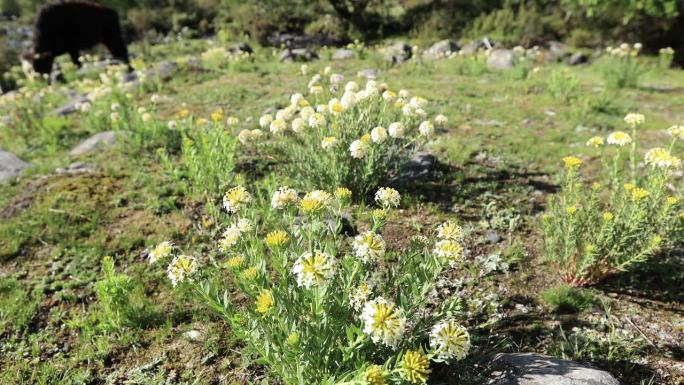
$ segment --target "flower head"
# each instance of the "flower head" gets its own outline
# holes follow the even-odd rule
[[[262,314],[267,314],[274,304],[274,299],[271,291],[267,290],[262,290],[257,297],[256,301],[256,311]]]
[[[618,131],[611,133],[607,138],[607,143],[609,144],[616,145],[622,147],[632,142],[632,139],[630,135],[624,132],[620,131]]]
[[[375,201],[384,208],[397,207],[400,202],[400,195],[398,191],[392,188],[388,187],[382,187],[376,192],[375,197]]]
[[[301,255],[294,264],[293,272],[297,277],[298,286],[303,286],[308,289],[312,286],[324,285],[332,276],[334,272],[334,259],[328,254],[320,250],[315,250],[313,253],[307,252]]]
[[[446,221],[438,226],[437,231],[437,238],[443,240],[462,241],[464,238],[464,231],[462,227],[452,221]]]
[[[296,118],[292,121],[291,125],[292,131],[296,133],[302,132],[306,127],[307,126],[307,122],[302,118]]]
[[[287,125],[286,121],[283,119],[279,118],[274,120],[270,122],[269,128],[272,134],[277,135],[282,133],[286,131],[288,126]]]
[[[637,113],[628,113],[624,118],[624,120],[630,127],[635,128],[645,122],[645,118],[644,115]]]
[[[361,139],[353,141],[350,145],[349,150],[353,158],[360,159],[362,158],[368,153],[369,147],[367,142]]]
[[[369,335],[374,343],[380,343],[389,347],[396,347],[399,341],[404,334],[406,325],[406,320],[402,310],[393,303],[381,297],[379,297],[371,301],[368,301],[365,305],[362,312],[361,317],[364,323],[364,332]]]
[[[252,198],[250,193],[242,186],[238,186],[233,188],[232,188],[224,195],[223,199],[223,203],[225,208],[228,213],[236,213],[247,204],[251,201]]]
[[[241,229],[237,225],[233,224],[224,231],[222,237],[219,241],[219,250],[224,252],[230,249],[230,248],[238,243],[241,237],[242,233]]]
[[[569,206],[565,208],[565,210],[568,215],[572,215],[576,213],[578,209],[576,206]]]
[[[670,152],[664,149],[660,148],[654,148],[645,153],[645,163],[654,167],[669,169],[676,168],[680,166],[681,162],[679,158],[670,154]]]
[[[350,303],[353,308],[358,311],[362,309],[372,293],[372,285],[366,282],[362,282],[359,286],[352,290],[350,294]]]
[[[197,269],[197,262],[196,258],[184,255],[179,255],[174,258],[169,265],[167,269],[167,275],[171,281],[173,286],[175,287],[190,277]]]
[[[676,139],[680,139],[684,138],[684,125],[675,125],[668,128],[667,132],[671,137]]]
[[[314,112],[309,118],[308,122],[310,127],[315,128],[320,128],[325,127],[327,123],[326,119],[324,115],[318,112]]]
[[[567,156],[562,159],[564,163],[565,168],[568,169],[575,169],[579,168],[582,162],[579,158],[572,156]]]
[[[334,192],[334,196],[338,199],[344,201],[345,201],[350,199],[352,195],[352,191],[345,187],[338,187]]]
[[[264,129],[270,126],[270,125],[273,120],[273,119],[272,115],[268,114],[260,117],[259,122],[259,126]]]
[[[326,208],[330,202],[332,198],[330,193],[320,190],[316,190],[306,194],[300,201],[300,206],[303,211],[308,214],[315,213],[320,211]]]
[[[408,350],[404,355],[401,368],[404,375],[408,381],[415,384],[422,383],[426,383],[431,372],[429,361],[422,353],[418,351]]]
[[[614,217],[614,215],[610,212],[607,211],[602,214],[602,219],[607,222],[612,220]]]
[[[470,337],[465,327],[461,326],[454,320],[447,320],[437,324],[431,329],[430,336],[430,345],[435,351],[441,359],[445,360],[452,359],[461,360],[466,356],[470,347]]]
[[[464,251],[463,247],[460,242],[452,240],[441,240],[435,244],[434,253],[439,257],[447,260],[452,267],[454,266],[464,258]]]
[[[228,259],[226,263],[227,266],[232,269],[236,269],[240,267],[244,264],[245,260],[245,258],[239,254]]]
[[[429,121],[423,121],[419,126],[419,130],[420,134],[426,137],[431,137],[434,133],[434,125]]]
[[[637,202],[643,199],[649,195],[649,191],[639,187],[636,188],[635,188],[631,191],[632,199],[633,201]]]
[[[298,199],[297,191],[291,188],[285,186],[281,187],[273,194],[271,202],[271,207],[275,209],[281,209],[296,203]]]
[[[371,138],[374,143],[381,143],[386,140],[388,135],[387,132],[384,127],[379,126],[374,128],[371,132]]]
[[[338,143],[338,141],[336,137],[329,136],[331,137],[324,137],[321,142],[321,146],[324,150],[331,149]]]
[[[356,236],[352,245],[355,256],[363,262],[367,263],[383,257],[385,253],[386,246],[385,242],[380,235],[372,231],[367,231]]]
[[[289,240],[289,236],[285,231],[281,230],[276,230],[267,234],[264,240],[267,246],[272,247],[279,247],[285,245]]]
[[[389,135],[393,138],[403,138],[404,134],[404,129],[405,131],[403,124],[399,122],[395,122],[390,124],[388,129]]]
[[[444,115],[440,114],[436,116],[435,115],[434,121],[437,126],[441,128],[445,128],[448,123],[448,118]]]
[[[365,376],[366,382],[370,385],[389,385],[384,370],[381,366],[377,365],[371,365],[366,371]]]
[[[160,260],[165,258],[171,254],[175,245],[169,241],[164,241],[157,245],[154,249],[149,252],[148,256],[149,264],[153,264]]]
[[[603,145],[604,144],[604,140],[603,137],[597,136],[593,136],[595,137],[590,138],[586,143],[587,146],[597,148]]]

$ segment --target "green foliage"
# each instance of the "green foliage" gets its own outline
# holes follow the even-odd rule
[[[616,144],[611,157],[607,150],[602,152],[602,175],[608,186],[606,191],[598,181],[587,187],[579,172],[581,161],[575,157],[563,157],[566,171],[561,193],[551,201],[548,211],[542,218],[541,228],[545,239],[546,256],[564,281],[573,285],[582,285],[595,282],[611,274],[628,269],[634,265],[645,261],[667,245],[677,241],[676,235],[682,225],[682,218],[679,214],[679,197],[669,195],[668,184],[673,183],[670,172],[680,161],[667,150],[658,148],[650,150],[645,157],[646,168],[637,176],[636,161],[636,123],[629,118],[631,114],[626,117],[632,127],[632,135],[621,132],[611,133],[606,142]],[[628,168],[622,158],[626,155],[622,147],[630,143],[630,138],[632,145],[628,153],[629,157]],[[603,147],[604,139],[596,136],[588,144]]]
[[[349,190],[339,189],[333,194],[323,191],[310,192],[300,199],[296,191],[281,188],[273,192],[273,198],[258,202],[241,186],[227,192],[224,202],[231,216],[227,231],[219,242],[219,249],[208,263],[201,266],[197,258],[184,255],[174,255],[166,271],[175,287],[195,295],[196,299],[220,315],[246,344],[242,354],[249,354],[264,364],[274,377],[287,384],[334,383],[365,378],[372,363],[383,364],[383,376],[399,380],[407,375],[405,362],[407,356],[422,360],[427,366],[430,359],[440,362],[464,358],[470,345],[467,331],[455,321],[464,319],[465,313],[456,300],[430,304],[429,298],[442,272],[449,266],[468,272],[462,244],[463,230],[451,221],[437,228],[434,238],[419,237],[405,250],[395,252],[387,249],[380,234],[401,199],[393,189],[382,189],[375,196],[380,208],[372,212],[372,227],[352,240],[351,249],[342,233],[343,217],[348,214],[351,199]],[[448,318],[455,343],[449,351],[436,340],[431,340],[429,350],[423,355],[422,351],[430,329]],[[273,216],[274,225],[262,228],[254,219]],[[236,288],[242,301],[234,302],[228,294],[229,288]],[[169,253],[159,253],[158,261],[171,259]],[[299,211],[304,219],[295,219]],[[439,251],[431,252],[433,244]]]
[[[45,297],[42,287],[38,286],[33,289],[29,289],[22,285],[22,282],[11,278],[3,278],[0,282],[0,335],[12,330],[20,332],[27,328],[36,315],[40,308],[41,303]]]
[[[568,285],[562,285],[547,289],[541,292],[540,296],[545,303],[552,307],[555,312],[560,313],[574,313],[582,311],[592,305],[594,301],[593,295],[589,291],[574,288]]]
[[[558,68],[553,70],[547,81],[547,90],[553,97],[557,101],[564,104],[568,104],[580,95],[580,81],[574,73],[568,68]]]
[[[141,285],[136,281],[130,277],[124,274],[119,274],[116,272],[113,258],[106,256],[102,262],[102,269],[103,275],[102,279],[95,284],[95,291],[100,305],[99,322],[99,327],[105,330],[119,330],[123,327],[133,327],[140,326],[148,315],[150,306],[144,296]]]
[[[639,52],[641,48],[640,42],[631,47],[625,42],[618,47],[614,48],[609,47],[607,50],[608,54],[603,56],[601,63],[604,68],[604,77],[608,86],[615,88],[637,88],[640,79],[647,69],[639,57]]]

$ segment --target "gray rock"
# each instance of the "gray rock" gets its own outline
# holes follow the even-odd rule
[[[279,55],[278,59],[280,62],[293,61],[302,62],[306,62],[318,59],[318,55],[313,51],[309,49],[303,48],[298,48],[294,49],[286,49],[282,51]]]
[[[352,59],[356,56],[352,50],[348,49],[340,48],[342,49],[338,49],[333,53],[332,58],[332,60],[345,60]]]
[[[92,152],[105,148],[113,146],[117,141],[117,133],[111,130],[98,133],[94,135],[82,142],[71,150],[69,154],[73,156],[80,155]]]
[[[156,74],[159,78],[161,80],[165,81],[170,80],[178,67],[178,65],[176,62],[167,60],[165,61],[159,62],[156,68]]]
[[[379,72],[377,69],[366,69],[359,71],[357,74],[358,77],[361,77],[369,80],[373,80],[377,79]]]
[[[84,96],[76,96],[71,100],[67,103],[60,107],[55,110],[54,113],[59,116],[65,116],[73,113],[78,111],[80,105],[84,103],[88,103],[89,101],[88,97]]]
[[[528,353],[504,353],[495,355],[492,365],[493,372],[488,383],[490,385],[620,385],[620,382],[607,372],[586,366],[576,362],[540,355]]]
[[[0,116],[0,125],[8,125],[10,124],[12,120],[11,116],[7,115],[3,115],[5,116]]]
[[[0,182],[3,182],[15,177],[19,176],[25,168],[26,168],[30,165],[12,153],[0,150]]]
[[[385,60],[394,64],[400,64],[408,60],[412,57],[412,49],[409,45],[402,41],[400,41],[395,43],[388,46],[384,49],[385,53]]]
[[[589,57],[585,54],[581,52],[577,52],[573,54],[567,59],[567,64],[573,66],[578,65],[585,64],[589,62]]]
[[[425,51],[425,56],[432,58],[437,58],[449,56],[450,54],[458,52],[460,48],[457,43],[449,39],[446,39],[441,41],[434,43],[429,49]]]
[[[197,330],[191,330],[184,333],[185,337],[192,341],[202,341],[203,339],[203,333]]]
[[[565,59],[569,54],[567,45],[556,41],[552,41],[548,43],[548,53],[549,51],[551,61],[559,61]]]
[[[475,40],[463,46],[461,50],[464,54],[473,54],[480,50],[492,49],[494,47],[487,37]]]
[[[427,177],[436,164],[436,160],[435,156],[427,152],[420,151],[416,153],[404,166],[395,180],[406,182],[421,179]]]
[[[516,60],[516,55],[512,50],[506,49],[498,49],[500,50],[495,50],[490,53],[487,59],[487,65],[489,69],[496,70],[501,70],[508,69],[512,68],[515,64]]]
[[[83,162],[75,162],[71,164],[66,168],[59,167],[54,171],[59,174],[67,173],[70,174],[75,174],[87,172],[92,172],[97,170],[97,167],[95,165]]]
[[[496,232],[491,230],[488,230],[486,235],[487,241],[492,244],[494,244],[499,243],[502,239],[500,235]]]

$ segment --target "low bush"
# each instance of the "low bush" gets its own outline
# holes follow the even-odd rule
[[[601,149],[602,165],[600,176],[603,183],[595,182],[588,184],[579,171],[582,161],[573,155],[563,158],[565,173],[561,194],[550,202],[548,212],[542,216],[541,226],[545,241],[546,256],[564,281],[576,286],[588,284],[643,262],[663,248],[678,241],[684,221],[680,202],[682,195],[681,185],[674,187],[677,183],[672,177],[672,171],[680,167],[680,159],[672,155],[677,140],[684,137],[684,126],[674,126],[668,130],[673,139],[668,149],[654,148],[646,152],[643,169],[637,168],[637,127],[643,123],[644,117],[639,114],[628,114],[625,119],[632,131],[632,135],[621,131],[613,132],[607,138],[593,137],[586,144]]]
[[[428,294],[434,290],[438,278],[447,267],[465,268],[464,231],[452,221],[438,227],[431,238],[416,234],[407,249],[400,251],[390,249],[380,233],[400,202],[399,193],[390,188],[380,188],[375,195],[377,207],[370,215],[372,221],[368,229],[349,239],[342,232],[343,216],[347,215],[352,198],[351,190],[339,187],[333,192],[315,190],[301,196],[293,189],[282,187],[273,192],[270,202],[260,202],[243,187],[234,187],[224,196],[224,206],[230,215],[227,229],[208,259],[179,254],[169,248],[150,255],[152,263],[168,263],[167,272],[173,286],[217,312],[246,344],[243,353],[255,356],[275,377],[288,384],[321,383],[325,384],[358,383],[425,383],[431,374],[430,362],[456,361],[466,357],[471,344],[469,333],[463,325],[465,315],[450,301],[435,303]],[[259,223],[259,218],[273,217],[268,226]],[[237,290],[235,301],[228,290]]]
[[[298,93],[291,96],[289,105],[278,110],[275,115],[267,114],[259,119],[260,129],[244,129],[239,134],[240,141],[246,146],[258,148],[261,153],[272,154],[281,161],[292,186],[310,189],[316,186],[346,186],[362,196],[397,174],[399,170],[411,157],[414,151],[435,134],[435,127],[445,125],[448,119],[440,114],[432,120],[428,117],[429,101],[419,96],[411,96],[407,90],[401,90],[396,93],[388,89],[387,85],[369,81],[363,88],[351,80],[343,86],[343,75],[325,72],[325,74],[315,74],[309,84],[309,99]],[[267,130],[272,134],[265,141],[262,129]]]

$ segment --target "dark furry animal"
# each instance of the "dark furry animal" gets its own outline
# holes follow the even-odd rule
[[[119,20],[117,12],[113,9],[93,3],[84,1],[65,1],[44,6],[38,12],[35,26],[33,47],[32,51],[25,54],[23,58],[32,63],[33,69],[40,74],[50,74],[55,57],[67,53],[76,66],[81,67],[79,59],[79,51],[90,48],[100,43],[105,45],[113,57],[125,63],[130,67],[127,48],[122,36]]]

